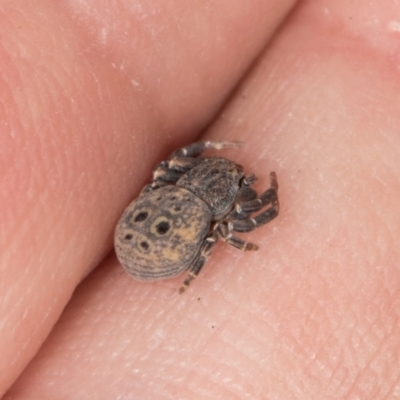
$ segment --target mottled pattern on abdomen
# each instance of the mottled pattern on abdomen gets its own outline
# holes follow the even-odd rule
[[[127,272],[137,279],[151,281],[169,278],[174,276],[189,268],[192,261],[198,252],[209,230],[212,216],[209,208],[202,200],[186,189],[175,186],[166,186],[140,196],[128,206],[117,225],[115,233],[115,245],[117,257]]]

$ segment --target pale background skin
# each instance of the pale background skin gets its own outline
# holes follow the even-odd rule
[[[399,271],[400,201],[400,5],[398,1],[308,0],[295,5],[295,0],[118,1],[98,0],[59,2],[40,0],[33,2],[0,0],[0,172],[0,355],[0,393],[7,399],[342,399],[400,399],[400,275]],[[221,243],[200,275],[183,296],[176,293],[185,275],[159,283],[141,283],[129,278],[111,253],[113,229],[121,212],[150,177],[151,168],[172,150],[200,138],[246,141],[242,149],[221,152],[259,175],[258,190],[267,188],[269,171],[276,170],[280,186],[281,213],[275,221],[245,237],[261,246],[257,253],[243,253]]]

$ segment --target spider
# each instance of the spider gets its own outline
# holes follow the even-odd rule
[[[200,272],[217,242],[221,240],[243,251],[258,250],[257,244],[246,242],[233,233],[249,232],[267,223],[278,216],[279,208],[277,178],[275,172],[270,172],[270,187],[259,196],[251,186],[258,178],[253,174],[245,176],[241,165],[223,157],[199,157],[207,149],[221,149],[240,146],[242,142],[223,142],[199,141],[177,150],[172,153],[167,160],[158,164],[153,172],[153,180],[143,188],[138,198],[129,205],[121,216],[115,231],[115,248],[117,256],[123,267],[131,276],[142,281],[153,281],[171,278],[187,270],[188,274],[178,292],[183,293]],[[252,213],[260,211],[267,205],[271,205],[257,215],[252,217]]]

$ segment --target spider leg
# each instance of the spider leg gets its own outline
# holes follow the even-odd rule
[[[153,182],[156,181],[162,181],[170,183],[176,183],[183,174],[185,172],[177,168],[171,168],[165,160],[157,165],[153,171]]]
[[[192,280],[194,280],[197,276],[206,262],[218,240],[218,237],[212,232],[205,240],[198,254],[193,261],[189,269],[189,272],[182,285],[179,290],[179,294],[182,294],[190,284]]]
[[[235,213],[239,216],[235,216],[228,224],[229,231],[244,232],[249,232],[267,223],[276,217],[279,212],[279,203],[277,194],[278,188],[277,178],[275,172],[270,172],[270,188],[267,190],[257,198],[237,204],[235,208]],[[250,213],[258,211],[270,203],[271,207],[253,218],[248,218]]]
[[[223,223],[217,224],[214,228],[220,238],[228,244],[238,249],[243,251],[247,251],[258,250],[259,246],[251,242],[247,242],[233,235],[229,228],[228,224],[225,222],[221,222]]]
[[[251,174],[245,177],[242,181],[242,188],[248,186],[249,186],[253,184],[258,180],[257,176],[253,173],[251,173]]]
[[[191,157],[177,157],[171,160],[161,162],[153,169],[153,177],[152,181],[148,186],[149,190],[153,190],[158,188],[167,184],[172,184],[177,182],[181,178],[183,174],[197,165],[203,160]]]
[[[257,198],[257,192],[252,188],[246,185],[247,186],[242,186],[239,190],[237,194],[236,200],[236,204],[245,204]]]
[[[168,168],[168,162],[164,161],[159,163],[153,171],[153,180],[142,189],[141,193],[146,193],[160,188],[170,184],[176,183],[179,179],[185,172],[178,169]]]
[[[238,147],[242,145],[242,142],[226,142],[222,141],[218,142],[204,141],[198,141],[175,151],[168,157],[167,161],[163,161],[158,164],[153,171],[153,178],[151,183],[145,187],[144,192],[146,192],[157,189],[168,184],[176,183],[182,176],[186,172],[193,168],[204,160],[200,159],[195,158],[208,149],[216,149],[218,150],[230,147]]]
[[[257,181],[257,177],[253,174],[247,176],[242,179],[241,186],[238,192],[233,210],[229,214],[229,219],[243,219],[248,217],[250,213],[246,211],[242,210],[242,204],[248,204],[253,200],[257,198],[257,192],[249,186],[253,184],[253,183]]]

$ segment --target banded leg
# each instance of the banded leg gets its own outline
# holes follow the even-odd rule
[[[257,198],[257,192],[252,188],[248,186],[254,182],[250,182],[252,183],[246,184],[242,183],[242,185],[237,194],[236,200],[236,204],[242,204],[247,203]],[[258,179],[253,174],[250,178],[255,181]],[[247,181],[248,177],[246,177],[243,181],[243,182]]]
[[[190,284],[192,280],[194,280],[197,276],[201,270],[211,253],[213,249],[216,244],[218,239],[215,234],[211,233],[205,240],[201,248],[197,257],[193,260],[192,264],[189,269],[189,272],[182,285],[179,290],[179,294],[182,294]]]
[[[169,156],[168,160],[172,160],[173,158],[182,157],[196,157],[208,149],[215,149],[220,150],[225,148],[240,147],[242,144],[242,142],[235,141],[231,142],[225,141],[214,141],[216,142],[208,141],[198,141],[175,151]]]
[[[167,162],[163,161],[163,162],[159,163],[153,171],[153,177],[152,181],[143,188],[141,193],[146,193],[151,191],[156,190],[164,186],[174,183],[176,183],[179,179],[184,173],[184,171],[175,170],[168,167]]]
[[[233,219],[241,219],[246,218],[249,214],[243,213],[241,208],[241,204],[246,203],[246,204],[252,200],[256,199],[258,195],[256,191],[250,187],[253,183],[257,181],[257,177],[253,173],[251,175],[244,177],[241,182],[241,186],[237,194],[237,195],[233,212],[229,216]]]
[[[242,186],[250,186],[256,182],[257,182],[258,178],[257,177],[254,173],[251,173],[251,174],[245,177],[242,181]]]
[[[253,218],[243,218],[239,220],[234,219],[227,224],[230,231],[243,232],[249,232],[267,223],[276,217],[279,212],[279,202],[277,193],[278,187],[277,178],[275,172],[270,172],[270,188],[267,190],[257,198],[249,201],[238,204],[235,211],[239,214],[242,213],[246,215],[258,211],[270,203],[271,207]]]
[[[153,179],[151,185],[153,188],[163,186],[163,183],[169,184],[177,182],[183,174],[197,165],[203,160],[199,159],[190,157],[177,157],[173,159],[168,161],[163,161],[158,164],[153,171]]]
[[[216,225],[215,229],[219,237],[228,244],[240,250],[245,251],[254,251],[259,249],[258,245],[250,242],[247,242],[233,235],[231,231],[230,232],[229,227],[225,222]]]
[[[170,168],[167,162],[163,161],[157,165],[153,172],[153,182],[160,181],[166,182],[169,183],[173,183],[177,182],[184,172],[178,169]]]

